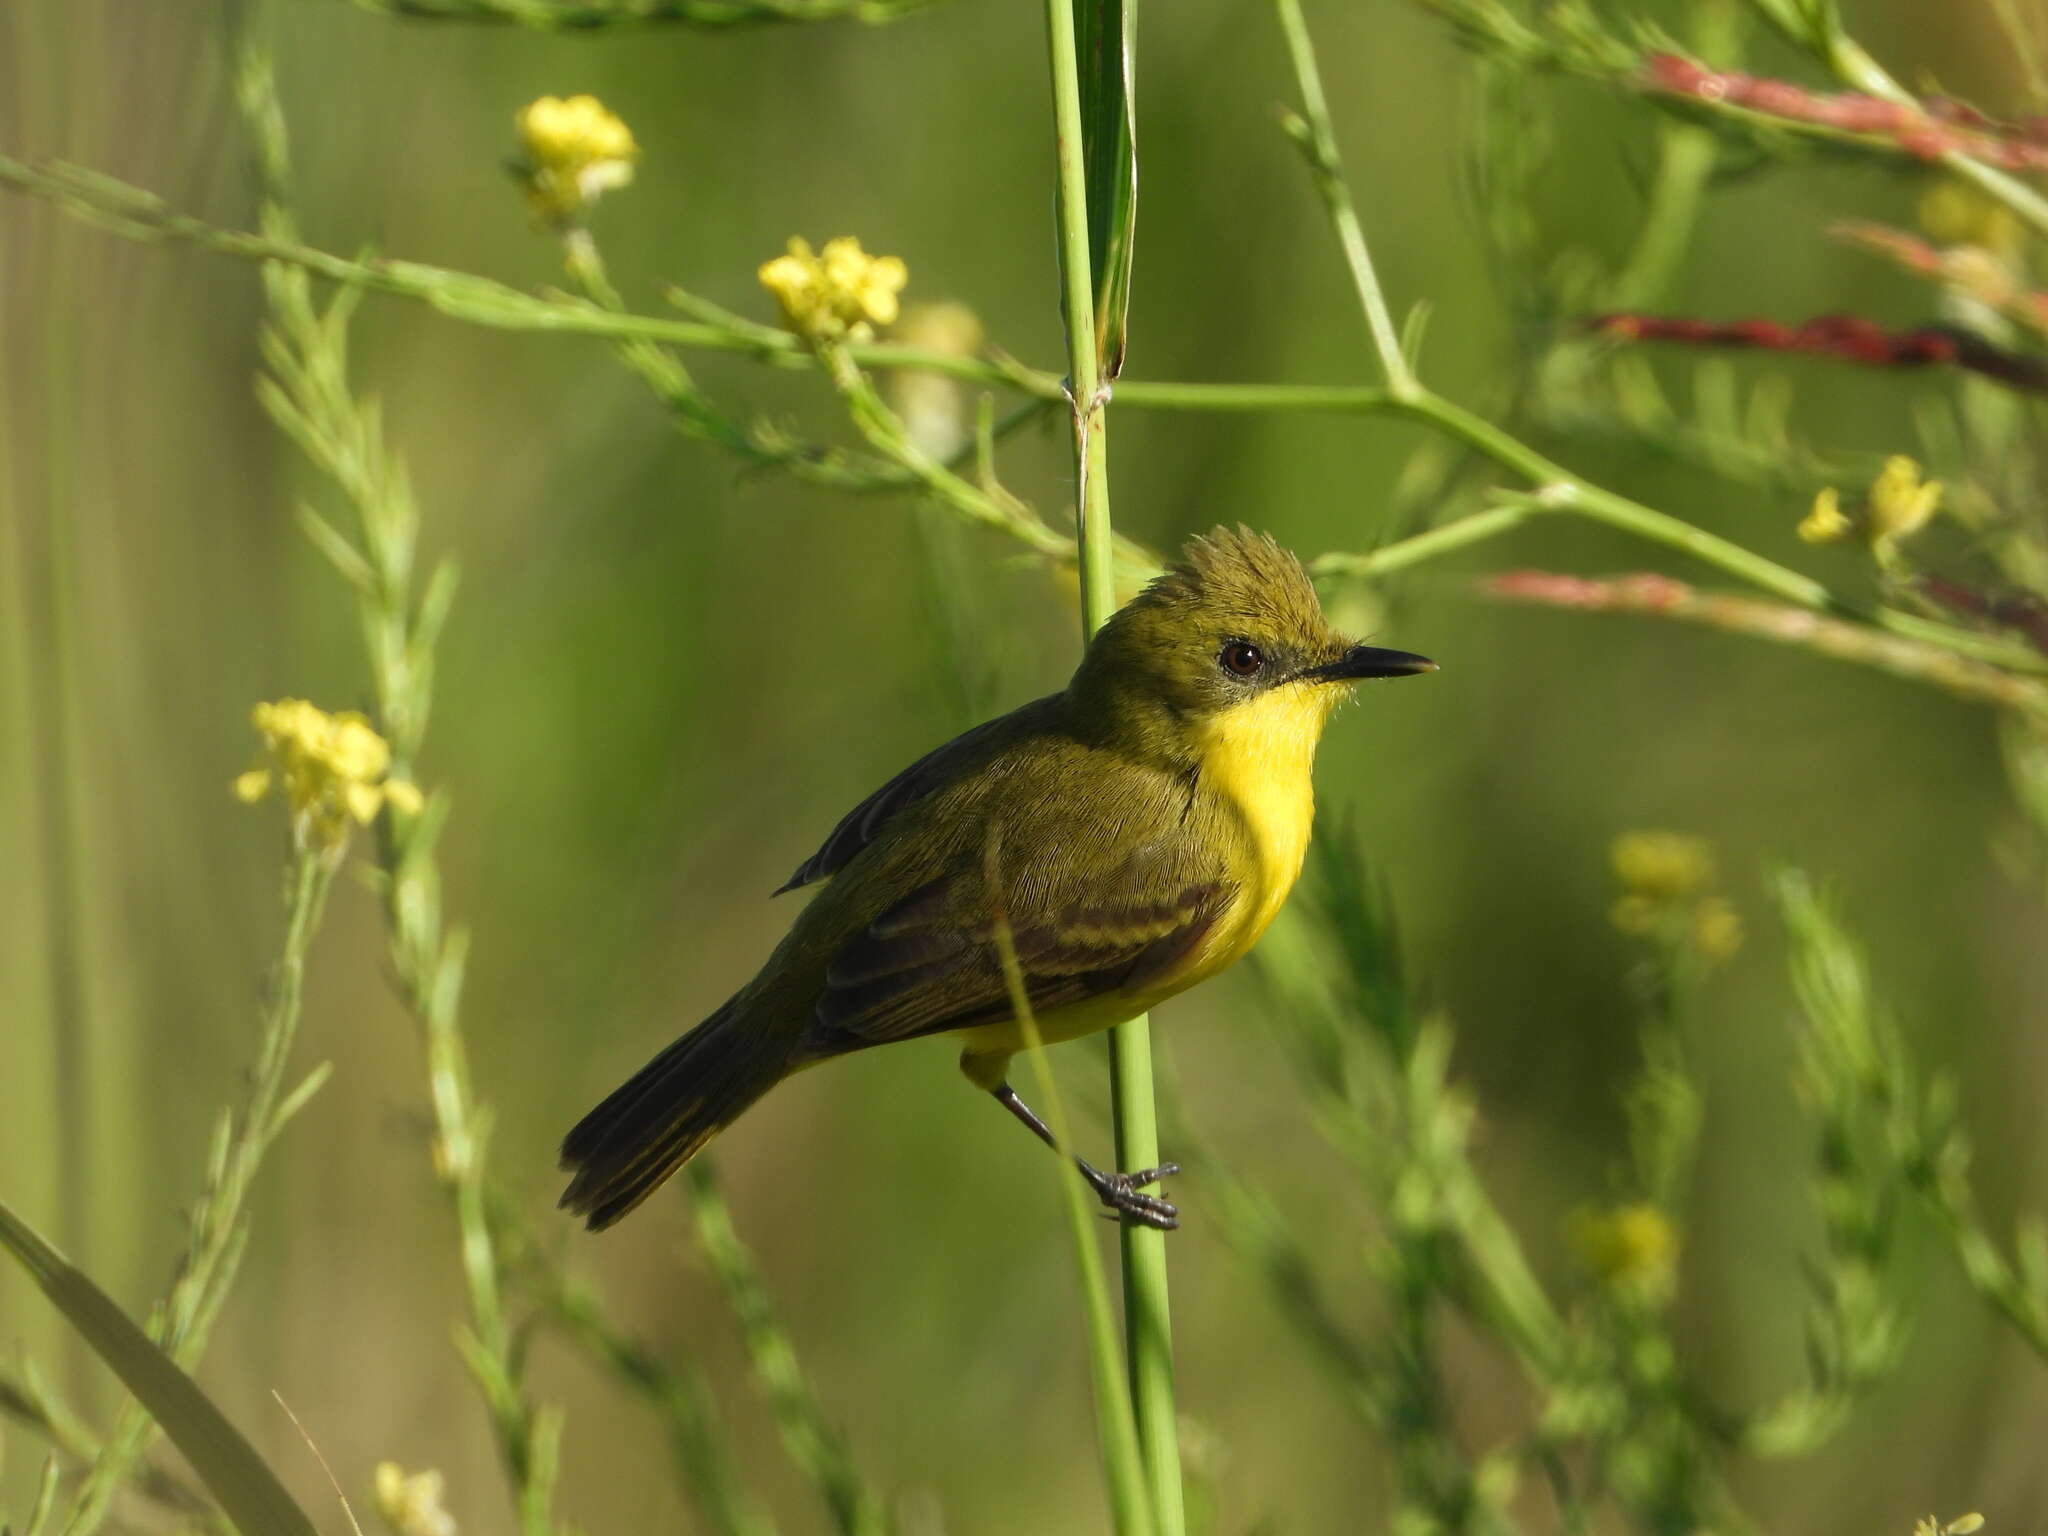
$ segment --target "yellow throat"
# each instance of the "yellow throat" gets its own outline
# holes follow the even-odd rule
[[[1312,771],[1315,749],[1330,712],[1341,696],[1339,690],[1298,683],[1280,686],[1207,722],[1195,740],[1204,780],[1242,815],[1256,859],[1256,874],[1243,893],[1239,912],[1217,958],[1226,965],[1252,945],[1277,913],[1301,871],[1314,813]]]

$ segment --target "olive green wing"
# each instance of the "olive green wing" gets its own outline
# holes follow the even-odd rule
[[[817,849],[774,894],[779,895],[835,874],[870,844],[894,817],[982,765],[1036,729],[1039,716],[1050,712],[1054,700],[1044,699],[970,729],[911,764],[846,814]]]
[[[814,1041],[827,1054],[997,1022],[1013,1016],[995,940],[994,908],[979,861],[964,862],[894,903],[839,947],[829,963],[813,1015]],[[1213,873],[1175,868],[1184,861],[1159,858],[1155,846],[1112,866],[1111,876],[1074,890],[1072,879],[1037,880],[1029,866],[1004,881],[1004,901],[1027,996],[1034,1011],[1044,1013],[1108,993],[1141,994],[1186,963],[1230,906],[1236,887]]]

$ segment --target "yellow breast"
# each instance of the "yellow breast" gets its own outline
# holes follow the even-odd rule
[[[1240,819],[1251,858],[1239,875],[1239,896],[1189,964],[1163,977],[1141,994],[1112,991],[1040,1015],[1036,1021],[1041,1040],[1049,1044],[1073,1039],[1119,1024],[1226,968],[1252,947],[1280,909],[1301,871],[1313,821],[1312,758],[1336,690],[1298,685],[1284,685],[1203,725],[1196,739],[1203,785]],[[988,1088],[1000,1079],[1003,1060],[1024,1045],[1016,1023],[1007,1020],[958,1032],[965,1045],[963,1064],[978,1057],[990,1061]]]
[[[1202,958],[1202,974],[1212,974],[1251,948],[1283,904],[1302,868],[1313,820],[1312,768],[1315,749],[1334,700],[1334,689],[1285,684],[1208,722],[1196,738],[1204,784],[1241,815],[1253,856],[1251,873],[1226,930],[1219,933]]]

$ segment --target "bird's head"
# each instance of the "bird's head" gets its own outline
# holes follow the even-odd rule
[[[1435,663],[1410,653],[1354,643],[1331,628],[1301,561],[1267,535],[1220,527],[1189,542],[1179,559],[1109,620],[1093,639],[1071,686],[1078,695],[1128,728],[1200,730],[1257,704],[1260,717],[1292,717],[1319,726],[1355,681],[1435,671]]]

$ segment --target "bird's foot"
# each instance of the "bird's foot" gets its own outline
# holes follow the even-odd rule
[[[1178,1228],[1178,1208],[1161,1197],[1144,1193],[1141,1189],[1182,1171],[1177,1163],[1167,1163],[1154,1168],[1128,1173],[1107,1173],[1077,1159],[1081,1172],[1108,1211],[1122,1222],[1166,1231]]]

